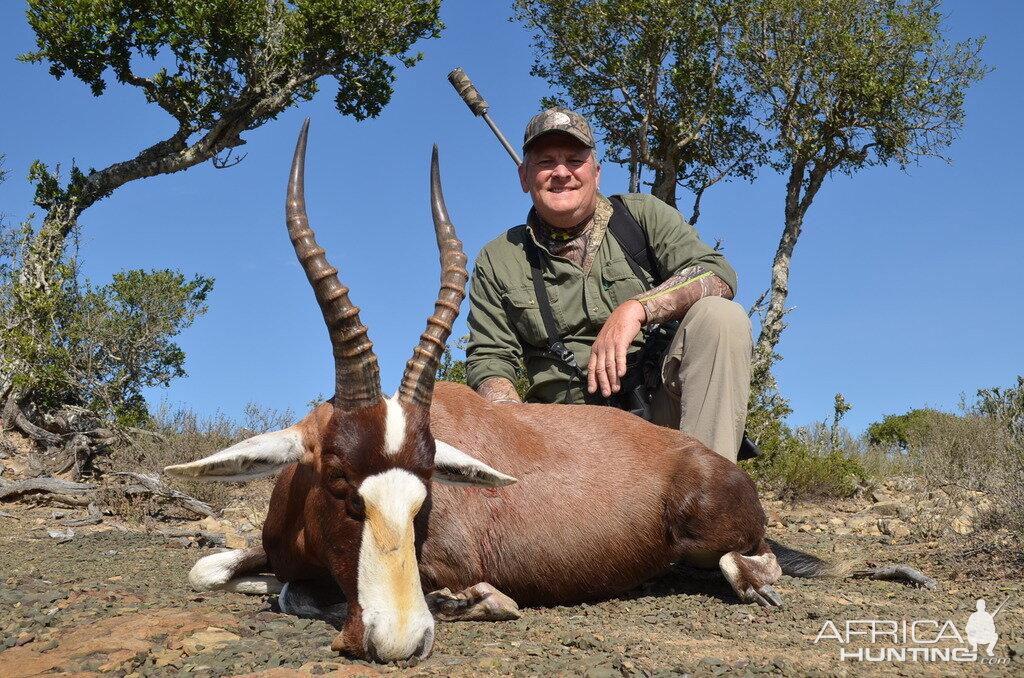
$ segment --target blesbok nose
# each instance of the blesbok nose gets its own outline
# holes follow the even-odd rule
[[[403,638],[396,638],[393,634],[393,629],[389,624],[373,625],[367,628],[365,638],[365,646],[367,657],[373,662],[384,663],[405,660],[413,658],[424,659],[431,655],[435,634],[432,617],[428,626],[408,634]]]

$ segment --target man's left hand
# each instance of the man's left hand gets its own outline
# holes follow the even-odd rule
[[[625,375],[627,355],[629,347],[647,319],[646,312],[642,304],[635,300],[628,300],[614,310],[600,331],[593,345],[587,368],[588,393],[594,393],[599,389],[605,398],[620,390],[620,379]]]

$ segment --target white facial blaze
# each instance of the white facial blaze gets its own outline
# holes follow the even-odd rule
[[[415,538],[413,521],[427,495],[426,487],[420,479],[405,470],[392,469],[367,478],[360,486],[359,493],[364,502],[366,515],[359,555],[357,591],[366,632],[366,640],[382,661],[409,658],[427,638],[433,638],[433,619],[426,605],[421,586],[414,544]]]
[[[386,405],[385,436],[384,453],[389,456],[397,454],[404,445],[406,428],[405,415],[396,396],[391,398],[385,398]]]

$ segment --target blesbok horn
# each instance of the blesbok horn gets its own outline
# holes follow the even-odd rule
[[[466,266],[467,258],[448,215],[441,186],[437,148],[436,143],[433,148],[431,167],[431,207],[441,266],[441,284],[433,315],[427,320],[427,327],[406,366],[399,391],[399,400],[421,407],[428,407],[431,401],[435,374],[461,303],[465,296],[465,288],[468,278]]]
[[[348,295],[349,289],[339,282],[336,269],[329,264],[309,225],[304,196],[304,167],[309,121],[308,117],[304,122],[297,142],[289,179],[286,209],[288,231],[297,256],[313,288],[328,330],[335,362],[335,406],[348,410],[363,408],[381,400],[379,369],[366,328],[359,320],[359,309],[350,302]]]

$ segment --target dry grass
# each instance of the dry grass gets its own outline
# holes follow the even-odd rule
[[[962,533],[968,548],[980,548],[995,544],[1000,550],[1008,546],[1019,553],[1024,541],[1024,448],[1000,418],[969,412],[962,417],[946,417],[910,441],[909,450],[919,469],[922,483],[929,492],[930,499],[941,503],[932,524],[923,526],[935,536],[952,530]]]

